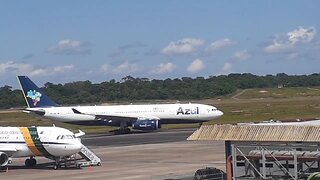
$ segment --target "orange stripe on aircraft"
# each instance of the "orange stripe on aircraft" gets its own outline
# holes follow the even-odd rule
[[[43,154],[37,149],[37,147],[35,145],[33,140],[27,127],[19,127],[20,130],[23,135],[25,141],[28,147],[35,156],[39,156]]]

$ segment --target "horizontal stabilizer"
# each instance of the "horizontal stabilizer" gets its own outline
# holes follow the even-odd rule
[[[28,110],[23,110],[24,113],[33,113],[41,116],[45,115],[45,110],[41,109],[34,110],[32,109],[26,109]]]

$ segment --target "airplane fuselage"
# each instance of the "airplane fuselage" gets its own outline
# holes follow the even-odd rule
[[[72,132],[66,129],[57,127],[0,127],[0,153],[4,152],[10,157],[21,157],[40,156],[44,156],[51,159],[55,157],[59,157],[68,156],[79,152],[82,147],[81,142],[76,138]]]
[[[44,117],[51,119],[69,123],[94,125],[97,124],[104,124],[108,125],[108,123],[112,125],[112,118],[108,119],[100,119],[95,117],[95,115],[106,116],[113,116],[130,118],[134,119],[145,118],[143,117],[158,119],[160,123],[164,124],[177,123],[197,123],[204,122],[220,117],[223,113],[212,106],[200,104],[193,104],[159,104],[137,105],[127,105],[93,106],[85,106],[63,107],[35,108],[27,108],[27,110],[38,110],[44,112]],[[76,109],[84,114],[78,114],[74,113],[72,109]]]

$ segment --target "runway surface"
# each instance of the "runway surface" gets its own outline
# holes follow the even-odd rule
[[[184,179],[192,176],[197,169],[208,167],[217,167],[225,170],[224,149],[224,142],[204,141],[186,141],[186,139],[195,129],[185,129],[181,130],[163,130],[159,132],[141,133],[111,136],[107,134],[92,135],[84,137],[81,142],[92,149],[102,160],[102,166],[96,167],[90,167],[79,169],[74,168],[66,169],[53,170],[52,165],[47,163],[53,161],[40,157],[35,158],[40,164],[35,168],[24,168],[24,158],[13,159],[13,163],[8,168],[8,172],[6,169],[0,173],[0,179],[31,179],[35,180],[76,179],[93,179],[98,180],[102,179],[123,180],[146,180],[150,179],[154,180],[171,179]]]
[[[93,135],[89,135],[82,138],[82,143],[87,146],[122,146],[140,145],[143,144],[166,143],[171,142],[184,141],[197,129],[176,129],[174,130],[163,130],[152,132],[137,132],[132,134],[116,135],[105,134]]]

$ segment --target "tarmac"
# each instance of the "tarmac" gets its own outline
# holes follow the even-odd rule
[[[102,166],[90,167],[85,167],[80,169],[74,168],[63,169],[54,170],[51,163],[52,161],[42,157],[36,157],[38,164],[35,168],[26,168],[24,165],[25,158],[14,158],[12,164],[0,172],[0,179],[27,179],[40,180],[73,179],[77,180],[84,179],[106,180],[104,179],[121,180],[152,180],[175,179],[187,179],[193,176],[197,169],[208,167],[215,167],[225,171],[224,141],[186,141],[187,137],[192,134],[195,129],[184,129],[182,130],[162,130],[158,132],[140,133],[112,136],[108,134],[91,135],[82,138],[82,143],[95,152],[102,160]]]

